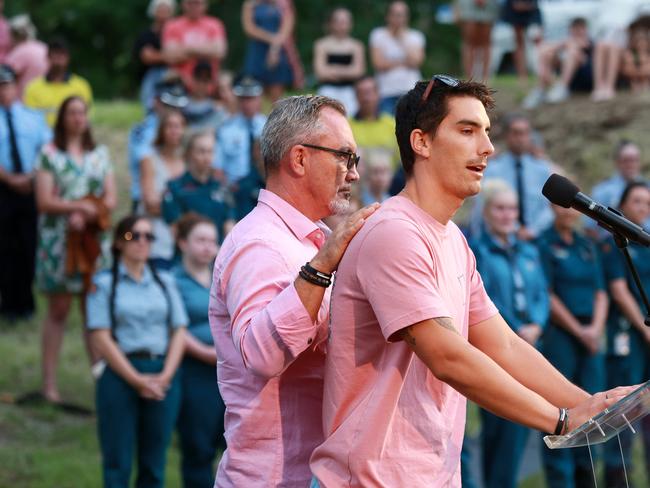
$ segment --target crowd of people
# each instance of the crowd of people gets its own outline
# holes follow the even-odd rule
[[[419,82],[426,51],[425,34],[409,27],[409,7],[404,1],[390,2],[384,26],[373,29],[367,45],[352,37],[352,13],[342,6],[331,10],[324,36],[314,43],[313,69],[320,95],[283,98],[285,91],[305,82],[294,39],[296,12],[290,0],[245,0],[241,20],[248,42],[242,71],[236,77],[220,68],[229,50],[224,24],[207,13],[208,0],[182,0],[178,16],[175,0],[151,0],[147,13],[153,22],[134,44],[146,117],[131,128],[127,141],[132,215],[116,220],[117,191],[112,158],[106,146],[96,141],[91,127],[92,89],[84,78],[71,72],[70,48],[62,37],[41,43],[27,15],[0,22],[0,234],[0,262],[0,317],[12,323],[34,315],[33,280],[48,302],[42,329],[42,398],[55,404],[62,403],[56,371],[65,329],[74,299],[79,298],[86,348],[96,382],[96,408],[105,486],[128,486],[135,453],[138,486],[162,486],[167,448],[175,428],[179,433],[184,486],[212,486],[217,452],[225,450],[217,475],[223,485],[243,486],[252,480],[281,484],[310,481],[309,454],[319,481],[344,476],[336,451],[345,452],[361,411],[348,411],[349,386],[325,382],[325,392],[334,398],[322,421],[329,438],[323,443],[320,420],[309,426],[294,419],[322,409],[323,370],[337,378],[347,377],[352,346],[336,334],[337,354],[324,354],[330,316],[339,324],[352,316],[350,301],[358,300],[371,324],[390,322],[380,338],[366,330],[375,355],[386,341],[402,340],[411,345],[392,358],[399,369],[418,351],[413,338],[396,327],[433,289],[417,288],[409,298],[390,283],[413,283],[392,266],[370,270],[403,240],[425,242],[410,226],[389,231],[378,224],[360,234],[379,238],[352,247],[348,259],[358,262],[364,276],[341,272],[341,311],[329,311],[329,284],[349,241],[380,204],[396,194],[385,212],[406,216],[433,242],[440,231],[410,207],[435,208],[418,186],[429,177],[423,164],[436,158],[414,134],[435,129],[448,114],[437,113],[426,97],[469,98],[490,109],[492,101],[484,86],[437,75],[427,87]],[[553,206],[540,195],[543,183],[563,165],[553,165],[536,140],[528,116],[513,112],[503,120],[503,141],[494,148],[488,140],[469,170],[483,174],[484,190],[472,200],[469,222],[461,227],[473,252],[434,247],[466,267],[436,284],[469,283],[474,256],[487,296],[475,279],[471,284],[473,309],[464,330],[498,310],[513,333],[541,352],[562,375],[588,393],[641,382],[650,368],[642,298],[612,238],[573,211]],[[607,69],[600,84],[601,47],[590,40],[586,20],[575,18],[566,41],[539,45],[539,86],[524,100],[527,107],[564,100],[571,90],[594,90],[593,99],[611,99],[618,78]],[[593,188],[593,196],[643,227],[650,222],[650,188],[641,173],[641,151],[633,141],[623,140],[613,151],[614,174]],[[483,479],[486,487],[514,488],[528,429],[497,416],[482,409]],[[468,75],[488,79],[490,27],[500,12],[498,1],[458,1],[463,37],[463,67]],[[643,17],[630,24],[629,48],[612,49],[609,60],[636,93],[650,87],[647,26]],[[549,487],[592,486],[590,455],[579,449],[543,452]],[[525,27],[542,21],[535,1],[507,1],[504,17],[516,27],[518,69],[524,70]],[[618,445],[607,445],[604,455],[607,486],[624,486],[625,474]],[[629,245],[642,282],[650,289],[650,268],[645,247]],[[358,384],[385,379],[383,395],[395,401],[390,369],[382,369],[374,379],[362,374]],[[533,427],[540,426],[478,396],[472,397],[488,409]],[[463,451],[463,485],[472,485],[471,455]],[[631,437],[623,434],[621,452],[630,469]],[[558,394],[573,400],[585,397],[563,384]],[[422,105],[437,122],[426,125],[415,112]],[[314,168],[329,157],[339,162],[336,170]],[[262,111],[264,97],[275,103],[269,117]],[[644,444],[650,453],[650,424],[644,424]],[[268,473],[263,457],[285,469]],[[455,303],[439,310],[462,310],[469,303]],[[450,234],[459,249],[465,249],[463,236]],[[366,405],[371,416],[382,417],[377,405]],[[439,370],[427,363],[417,375]],[[251,451],[258,457],[259,466],[250,466]],[[398,473],[384,473],[385,479],[400,480]],[[420,399],[412,382],[405,389]],[[329,180],[336,180],[337,191],[332,195]],[[385,282],[382,292],[367,289]],[[395,307],[379,310],[380,300]],[[389,293],[405,302],[396,306]]]

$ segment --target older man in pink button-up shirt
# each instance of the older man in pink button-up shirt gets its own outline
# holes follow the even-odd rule
[[[352,183],[358,179],[356,145],[342,105],[329,98],[317,96],[289,97],[277,103],[269,117],[261,137],[261,148],[267,174],[266,190],[261,190],[256,208],[234,227],[226,239],[216,260],[210,304],[210,321],[218,358],[217,368],[219,389],[226,405],[225,434],[228,446],[219,465],[215,487],[308,487],[311,477],[308,462],[311,452],[323,439],[321,416],[325,346],[329,313],[329,275],[334,271],[349,241],[377,206],[370,206],[349,216],[332,233],[320,219],[347,210]]]

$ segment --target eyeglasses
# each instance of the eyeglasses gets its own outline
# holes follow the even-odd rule
[[[150,232],[146,232],[142,233],[142,232],[135,231],[133,232],[126,232],[124,235],[124,241],[134,241],[138,242],[142,239],[146,239],[147,243],[151,243],[155,241],[155,235]]]
[[[456,87],[460,82],[459,80],[450,76],[446,75],[441,75],[437,74],[432,77],[425,90],[423,94],[421,99],[421,103],[424,104],[427,100],[434,86],[436,86],[439,82],[449,87]]]
[[[360,156],[353,152],[340,150],[335,149],[311,144],[302,143],[300,145],[314,149],[329,152],[341,158],[347,158],[346,165],[347,170],[349,171],[357,167],[360,160]]]

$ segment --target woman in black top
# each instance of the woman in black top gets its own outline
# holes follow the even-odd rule
[[[336,8],[330,15],[327,27],[328,35],[317,40],[314,46],[314,71],[320,86],[318,91],[320,95],[328,96],[342,102],[350,116],[359,110],[354,90],[354,83],[366,73],[364,44],[350,36],[352,25],[352,15],[348,9],[342,8]]]

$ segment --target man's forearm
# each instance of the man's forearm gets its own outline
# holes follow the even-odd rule
[[[511,343],[509,347],[489,354],[501,367],[520,383],[538,394],[557,407],[567,407],[572,408],[589,397],[589,394],[569,381],[554,367],[548,361],[543,355],[532,346],[513,333],[510,339]]]
[[[493,360],[481,351],[467,342],[453,327],[446,327],[444,319],[439,319],[425,321],[404,329],[403,340],[410,345],[418,356],[438,379],[448,384],[465,396],[495,414],[521,424],[546,432],[553,432],[558,418],[558,409],[538,394],[519,383]]]

